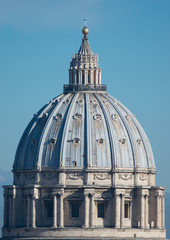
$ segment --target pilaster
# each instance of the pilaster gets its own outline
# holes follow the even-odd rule
[[[94,227],[95,225],[95,217],[94,212],[95,208],[94,210],[95,206],[94,201],[94,197],[95,193],[91,193],[91,198],[90,205],[91,203],[90,210],[90,224],[91,222],[90,227]]]
[[[64,216],[63,201],[63,193],[61,193],[59,194],[60,198],[59,213],[59,217],[60,221],[59,222],[59,226],[60,228],[64,227]]]
[[[87,228],[89,227],[89,193],[84,193],[84,227]]]
[[[120,192],[117,192],[116,190],[115,195],[115,228],[120,228]]]
[[[53,227],[56,228],[57,228],[57,196],[55,193],[53,196]]]

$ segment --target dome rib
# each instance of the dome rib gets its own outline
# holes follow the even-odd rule
[[[144,130],[141,126],[137,119],[136,118],[132,118],[132,122],[133,122],[138,132],[141,137],[145,151],[147,162],[147,167],[150,169],[156,169],[155,165],[154,160],[152,149],[150,143],[146,134]],[[121,108],[128,114],[130,115],[132,114],[123,104],[119,102],[120,103],[118,103]],[[112,95],[111,98],[113,98]]]
[[[139,133],[144,144],[144,146],[146,153],[148,165],[148,168],[151,169],[156,168],[155,165],[154,161],[152,160],[154,159],[152,149],[149,141],[145,132],[143,128],[142,129],[140,125],[137,120],[137,119],[131,121],[135,122],[134,123]]]
[[[69,98],[70,94],[66,95],[63,95],[62,101],[59,101],[52,112],[51,113],[49,117],[48,115],[48,119],[42,131],[42,132],[39,142],[37,155],[37,159],[38,167],[42,167],[43,165],[47,165],[46,164],[42,164],[44,159],[43,153],[45,140],[46,140],[47,133],[50,127],[50,124],[53,120],[53,114],[54,116],[56,112],[57,113],[63,102],[64,101],[68,98]],[[45,161],[43,162],[45,163]]]
[[[60,167],[65,166],[65,153],[66,143],[68,131],[67,131],[69,124],[68,124],[70,120],[74,114],[73,113],[74,107],[73,107],[79,95],[79,93],[75,93],[73,97],[70,104],[67,114],[65,122],[65,124],[62,136],[61,143],[60,154],[59,152],[60,158],[59,157],[60,161]]]
[[[131,150],[133,158],[133,166],[134,168],[136,167],[135,158],[136,160],[135,153],[133,139],[132,137],[128,126],[124,120],[124,119],[121,113],[114,103],[112,102],[115,100],[108,95],[106,95],[106,98],[110,103],[116,111],[121,119],[124,126],[126,130],[126,134],[127,133],[131,148]]]
[[[91,129],[90,112],[89,103],[88,105],[89,101],[90,103],[89,94],[84,94],[85,110],[85,130],[84,128],[85,134],[84,136],[85,140],[84,138],[85,146],[84,145],[85,153],[84,151],[85,158],[83,159],[87,159],[85,161],[85,165],[83,166],[87,167],[92,166],[92,150],[91,148],[92,144],[91,133]]]
[[[39,121],[44,112],[45,111],[51,107],[51,104],[49,107],[49,104],[45,104],[38,112],[38,113],[34,115],[34,116],[26,128],[22,136],[18,146],[16,154],[13,168],[19,168],[17,169],[27,168],[27,163],[28,165],[27,158],[27,154],[29,143],[33,133],[34,132],[37,125],[38,123],[39,125]],[[32,169],[32,164],[31,167]],[[26,142],[25,140],[26,138]]]
[[[107,131],[109,139],[110,150],[111,156],[111,164],[112,168],[115,168],[115,160],[114,147],[113,140],[112,136],[109,122],[108,117],[106,113],[106,111],[103,105],[101,100],[100,99],[97,94],[94,94],[94,95],[96,98],[102,110],[104,118],[105,118],[107,129]]]
[[[148,139],[145,132],[144,131],[140,124],[137,120],[136,118],[132,117],[132,122],[133,122],[135,127],[138,132],[138,133],[141,137],[143,143],[144,151],[145,149],[146,163],[148,165],[144,165],[143,168],[148,168],[155,169],[155,167],[153,155],[151,147]],[[118,106],[127,114],[131,116],[132,116],[132,114],[122,103],[118,102]],[[138,163],[140,164],[137,166],[135,166],[140,168],[142,167],[142,163]],[[114,101],[114,98],[112,96],[108,95],[108,96]],[[137,159],[135,156],[135,163],[137,163]],[[144,158],[141,158],[141,161],[144,161]],[[138,147],[136,147],[136,148],[138,152]],[[150,167],[150,162],[152,163]],[[150,157],[147,155],[150,154]],[[140,156],[142,155],[140,154],[139,154]]]
[[[121,147],[119,143],[119,139],[120,139],[118,136],[117,121],[113,120],[113,110],[117,113],[116,111],[111,104],[107,104],[108,100],[106,98],[105,94],[102,94],[103,102],[105,103],[104,106],[106,110],[107,116],[109,116],[108,119],[110,128],[113,141],[114,153],[114,169],[118,168],[120,165],[122,156],[121,158],[121,153],[122,155],[121,151]]]
[[[143,144],[144,152],[146,160],[146,164],[145,166],[143,166],[145,169],[146,165],[147,165],[148,169],[149,168],[148,161],[148,155],[146,149],[144,140],[141,135],[137,126],[134,122],[134,118],[131,118],[131,120],[132,124],[129,123],[130,128],[132,133],[133,133],[135,139],[135,135],[137,135],[138,133],[139,136],[139,140],[140,138]],[[136,150],[138,157],[136,159],[137,164],[138,162],[138,166],[136,163],[136,167],[138,167],[142,165],[142,160],[144,163],[144,158],[141,158],[141,154],[139,152],[139,148],[137,147],[137,143],[135,143],[136,149]],[[131,116],[133,114],[129,111],[127,111],[127,109],[123,107],[124,106],[118,103],[119,106],[126,114]],[[138,158],[139,157],[140,162],[139,164]],[[135,130],[137,133],[137,134],[135,134]]]

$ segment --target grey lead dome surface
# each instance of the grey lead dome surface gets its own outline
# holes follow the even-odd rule
[[[123,168],[142,168],[151,169],[155,168],[153,156],[150,144],[144,131],[139,123],[130,111],[114,98],[105,93],[78,93],[63,94],[54,99],[48,104],[44,106],[32,120],[29,124],[24,133],[19,144],[17,151],[14,165],[14,169],[30,169],[39,167],[44,168],[48,167],[52,168],[69,167],[75,166],[82,168],[90,167]]]
[[[52,100],[37,113],[31,121],[23,134],[18,147],[13,168],[14,170],[31,169],[44,169],[48,168],[57,169],[77,167],[82,169],[89,168],[100,168],[121,169],[126,168],[134,170],[142,169],[144,170],[155,169],[154,159],[149,141],[143,129],[132,113],[123,105],[118,101],[106,93],[106,86],[101,84],[101,69],[98,65],[98,55],[93,53],[89,45],[87,34],[84,34],[80,48],[77,54],[73,55],[69,71],[69,84],[64,86],[64,93]]]

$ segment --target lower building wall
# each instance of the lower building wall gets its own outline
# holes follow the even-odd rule
[[[37,229],[33,229],[29,230],[29,229],[22,228],[20,229],[13,229],[11,230],[7,229],[3,229],[3,238],[1,239],[10,239],[15,238],[15,240],[19,239],[21,240],[21,238],[28,239],[36,236],[36,239],[51,239],[49,238],[56,239],[83,239],[81,238],[88,239],[105,239],[103,238],[112,239],[129,239],[127,238],[134,239],[166,239],[166,231],[164,230],[158,230],[152,229],[148,230],[136,229],[118,229],[108,228],[102,229],[104,228],[91,229],[75,228],[51,229],[45,228]]]

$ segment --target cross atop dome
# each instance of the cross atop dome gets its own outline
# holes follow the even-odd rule
[[[84,33],[84,38],[85,38],[89,31],[86,25],[86,23],[88,19],[87,19],[85,16],[83,20],[84,22],[84,28],[82,30],[83,35]]]
[[[87,19],[86,15],[83,20],[84,22],[85,27],[86,27],[86,23],[88,19]]]

